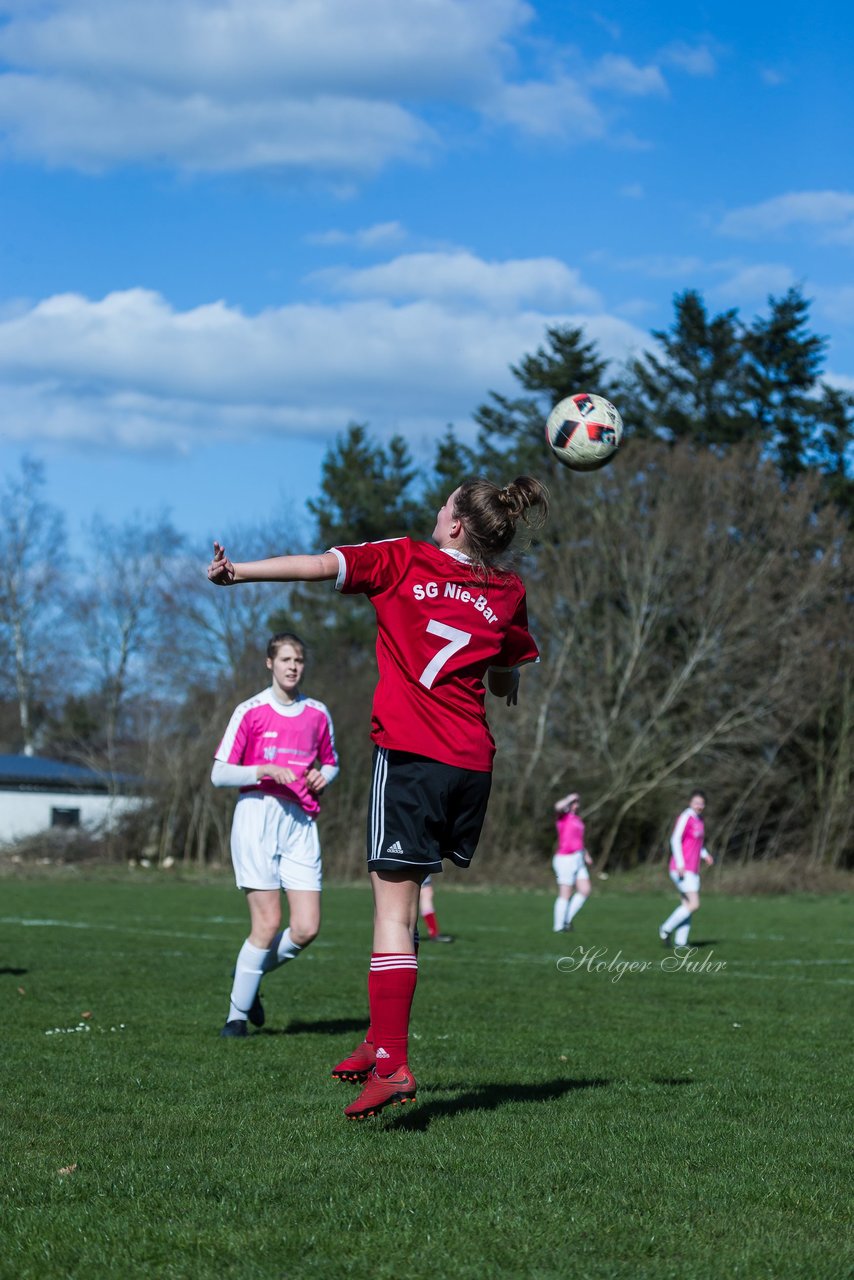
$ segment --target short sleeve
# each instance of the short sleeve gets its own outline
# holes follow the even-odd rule
[[[507,670],[536,661],[539,657],[539,651],[528,629],[526,597],[523,590],[509,625],[499,653],[490,665],[493,670]]]
[[[337,558],[339,569],[335,585],[337,590],[345,594],[360,594],[374,595],[388,588],[398,580],[408,554],[409,538],[334,547],[330,550]]]

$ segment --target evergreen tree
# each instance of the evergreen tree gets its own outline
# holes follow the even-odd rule
[[[769,446],[784,479],[790,479],[807,469],[818,432],[818,403],[815,394],[823,363],[827,340],[808,331],[809,303],[798,289],[792,288],[781,298],[769,297],[770,315],[766,318],[757,318],[746,332],[743,340],[748,362],[748,389],[751,411],[758,425],[761,437]]]
[[[547,344],[510,369],[526,395],[512,399],[494,392],[489,393],[489,402],[480,406],[473,415],[480,428],[478,435],[479,469],[501,483],[519,474],[541,474],[549,464],[549,455],[544,446],[545,421],[551,408],[561,399],[581,391],[602,394],[610,398],[611,389],[605,378],[608,361],[600,357],[593,342],[584,342],[582,329],[558,326],[547,329]]]
[[[308,507],[316,521],[319,545],[325,549],[337,543],[347,544],[393,537],[413,532],[417,522],[418,504],[412,495],[412,486],[417,474],[403,437],[393,436],[386,448],[370,438],[365,424],[351,424],[328,450],[323,460],[319,497],[308,501]]]
[[[306,503],[316,522],[316,546],[324,550],[332,546],[374,541],[409,534],[420,535],[419,520],[423,508],[412,492],[417,473],[403,437],[393,436],[386,447],[370,437],[366,424],[351,424],[327,451],[322,464],[319,496]],[[323,629],[329,641],[331,632],[339,638],[341,652],[352,665],[361,665],[373,649],[373,612],[365,596],[352,599],[345,609],[330,607],[328,596],[320,596],[315,588],[298,586],[292,591],[289,613],[275,613],[270,619],[271,630],[284,630],[296,626],[304,631],[310,644],[312,635]]]
[[[432,472],[426,477],[421,501],[420,530],[415,536],[426,537],[430,534],[438,510],[463,479],[478,472],[479,468],[478,460],[473,450],[456,439],[453,427],[448,425],[444,436],[438,441]]]
[[[639,436],[662,438],[673,443],[685,439],[701,446],[722,445],[755,438],[758,429],[747,404],[747,372],[741,326],[735,309],[710,317],[700,293],[688,289],[674,298],[675,318],[670,330],[652,331],[663,356],[648,351],[630,363],[626,387],[618,402],[628,430]]]
[[[814,458],[816,464],[825,476],[827,493],[847,517],[850,525],[854,528],[854,478],[850,475],[854,450],[854,395],[822,383],[822,397],[817,406],[816,415],[818,426],[818,435],[815,443]]]

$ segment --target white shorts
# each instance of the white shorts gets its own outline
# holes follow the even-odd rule
[[[231,851],[237,886],[242,889],[291,890],[320,891],[322,875],[319,837],[316,823],[298,806],[272,795],[247,793],[240,796],[235,809],[231,834]]]
[[[670,877],[680,893],[699,892],[700,886],[700,875],[696,872],[686,871],[681,874],[675,870],[669,870]]]
[[[589,878],[589,872],[585,862],[583,852],[579,851],[572,854],[554,854],[552,861],[552,866],[559,886],[574,886],[577,878]]]

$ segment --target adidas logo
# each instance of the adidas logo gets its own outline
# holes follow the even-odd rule
[[[375,1055],[377,1059],[387,1059],[390,1055],[382,1047],[376,1048],[376,1055]]]
[[[399,841],[395,841],[392,845],[387,848],[386,852],[389,854],[402,855],[404,851]]]

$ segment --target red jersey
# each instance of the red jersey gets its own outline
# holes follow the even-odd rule
[[[340,564],[336,588],[345,593],[365,593],[377,612],[377,658],[379,681],[374,694],[371,738],[381,747],[422,755],[440,762],[477,771],[490,772],[496,747],[486,720],[484,679],[489,668],[505,670],[536,660],[539,652],[528,631],[525,586],[515,574],[490,571],[482,580],[467,557],[405,537],[382,542],[332,548]]]

